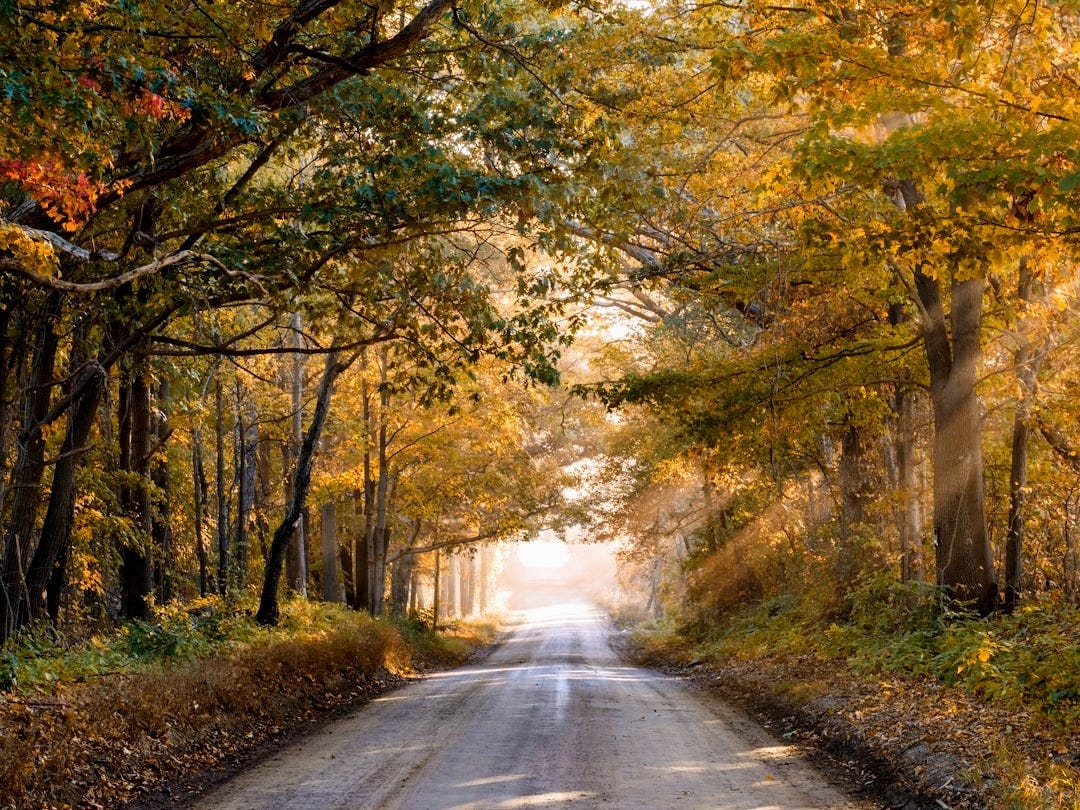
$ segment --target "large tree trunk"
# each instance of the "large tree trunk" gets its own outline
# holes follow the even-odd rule
[[[15,628],[19,603],[27,598],[25,576],[40,504],[45,463],[45,439],[40,425],[48,412],[59,339],[54,326],[59,316],[60,296],[54,293],[49,296],[39,316],[40,321],[35,333],[36,345],[23,399],[22,421],[15,464],[11,474],[8,491],[13,493],[13,503],[5,536],[2,565],[0,572],[0,641],[8,638]]]
[[[938,280],[917,271],[914,280],[924,316],[923,334],[931,381],[930,391],[935,427],[933,447],[934,484],[933,489],[937,579],[957,602],[973,604],[980,613],[986,614],[995,609],[997,594],[991,551],[985,524],[983,468],[979,404],[976,389],[984,281],[976,278],[952,283],[951,341]]]
[[[315,452],[328,411],[335,381],[348,364],[339,362],[337,352],[330,352],[327,357],[311,423],[301,445],[293,477],[290,500],[283,520],[274,533],[266,563],[260,605],[255,619],[262,624],[274,624],[279,620],[278,589],[288,547],[297,525],[301,519],[310,484]]]
[[[27,582],[30,598],[25,620],[32,621],[42,617],[47,606],[48,614],[54,622],[58,619],[61,594],[66,581],[66,567],[70,552],[75,502],[75,476],[78,465],[86,449],[91,430],[97,414],[106,377],[106,371],[95,362],[84,367],[76,378],[76,387],[81,387],[84,382],[88,383],[84,394],[73,402],[65,435],[54,472],[49,501],[37,549],[28,569]],[[47,590],[47,604],[43,604],[42,592]]]
[[[1036,393],[1036,379],[1038,371],[1038,360],[1031,344],[1031,329],[1030,316],[1025,310],[1032,302],[1034,281],[1030,262],[1026,259],[1021,261],[1019,269],[1018,296],[1022,310],[1017,323],[1017,347],[1014,355],[1019,394],[1014,415],[1011,452],[1010,497],[1006,542],[1004,610],[1011,613],[1018,602],[1023,588],[1023,548],[1025,524],[1024,508],[1027,490],[1028,444],[1032,414]]]
[[[894,444],[900,500],[898,513],[901,563],[901,581],[907,581],[922,578],[921,517],[917,479],[916,440],[914,421],[915,392],[902,382],[896,389],[894,400],[896,419],[896,429]]]
[[[120,469],[131,473],[135,483],[122,487],[122,499],[125,511],[135,528],[134,538],[126,541],[120,552],[121,559],[120,578],[122,615],[129,619],[147,620],[150,616],[150,596],[152,592],[152,572],[150,548],[151,506],[148,474],[152,442],[151,437],[150,387],[144,362],[139,360],[137,365],[124,374],[121,384],[120,407]]]

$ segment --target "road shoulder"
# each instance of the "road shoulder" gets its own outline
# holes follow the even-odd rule
[[[813,760],[852,790],[894,808],[967,810],[990,807],[1071,808],[1080,780],[1080,728],[1063,736],[1025,710],[994,705],[961,689],[929,678],[866,675],[853,669],[843,660],[763,651],[733,659],[695,659],[688,648],[635,645],[632,632],[615,630],[613,643],[630,661],[664,671],[747,710],[783,741],[800,744]]]

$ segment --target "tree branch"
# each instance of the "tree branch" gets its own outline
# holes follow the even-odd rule
[[[329,65],[288,87],[272,92],[263,91],[259,97],[260,102],[273,111],[299,106],[353,75],[363,74],[403,56],[414,46],[427,37],[435,24],[452,5],[453,0],[431,0],[409,23],[390,39],[379,42],[372,42],[353,53],[337,58]]]
[[[244,275],[230,270],[216,258],[208,254],[182,250],[162,259],[154,261],[113,277],[92,282],[73,282],[54,276],[50,276],[27,268],[14,259],[0,259],[0,269],[16,273],[40,286],[68,293],[89,293],[109,291],[148,275],[152,275],[170,267],[186,264],[208,264],[230,276]],[[72,247],[84,254],[87,260],[95,258],[84,249]],[[38,234],[49,234],[44,231],[34,231]]]
[[[503,532],[502,527],[496,527],[487,531],[479,533],[470,537],[458,538],[436,542],[427,546],[404,548],[387,557],[386,564],[390,564],[405,556],[427,553],[444,548],[469,545],[496,537]]]

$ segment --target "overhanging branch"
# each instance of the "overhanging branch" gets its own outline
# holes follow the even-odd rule
[[[91,293],[113,290],[143,277],[152,275],[170,267],[188,264],[208,264],[230,276],[243,275],[230,270],[215,257],[209,254],[182,250],[169,256],[146,264],[116,276],[91,282],[75,282],[37,272],[26,267],[19,261],[12,259],[0,259],[0,270],[12,272],[21,276],[40,286],[68,293]],[[70,251],[71,255],[88,260],[95,258],[93,254],[68,243],[73,250],[87,255],[83,256]],[[44,231],[35,231],[40,235],[56,236]]]

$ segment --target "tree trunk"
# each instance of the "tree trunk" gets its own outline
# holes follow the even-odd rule
[[[290,540],[287,573],[289,588],[307,598],[307,567],[306,536],[303,511],[294,523],[294,534]],[[303,427],[303,355],[298,351],[293,354],[290,378],[290,389],[292,401],[292,432],[291,441],[293,452],[294,464],[299,465],[298,455],[304,438]],[[302,349],[302,325],[299,313],[292,315],[291,326],[291,335],[294,349]]]
[[[420,607],[420,591],[421,579],[418,565],[414,562],[410,574],[408,609],[410,615],[416,615]]]
[[[1030,425],[1036,394],[1036,381],[1038,370],[1038,360],[1031,344],[1031,329],[1030,316],[1026,310],[1032,304],[1034,280],[1030,262],[1024,258],[1019,266],[1018,298],[1022,309],[1017,324],[1017,347],[1014,355],[1019,394],[1014,415],[1011,452],[1010,497],[1006,543],[1004,611],[1012,613],[1019,600],[1023,587],[1023,548],[1025,524],[1024,508],[1027,491],[1028,446]]]
[[[211,586],[209,579],[209,561],[204,536],[207,489],[206,475],[202,459],[201,444],[201,437],[199,429],[195,428],[192,435],[192,458],[194,517],[195,549],[199,567],[199,584],[200,596],[205,597],[210,592]]]
[[[404,615],[410,598],[410,591],[413,586],[415,578],[416,558],[414,554],[405,554],[398,556],[393,566],[391,581],[391,609],[392,615],[399,616]],[[409,536],[405,542],[405,549],[414,546],[422,528],[422,520],[414,518]]]
[[[477,564],[476,555],[470,549],[470,553],[463,557],[463,576],[464,580],[462,614],[470,617],[476,615],[477,573]]]
[[[152,592],[152,574],[151,555],[149,546],[152,515],[148,473],[152,443],[151,431],[150,387],[144,362],[140,361],[125,375],[121,385],[121,470],[129,471],[136,482],[122,489],[125,510],[136,530],[134,540],[129,539],[121,549],[120,575],[122,614],[127,619],[145,620],[150,618],[150,596]]]
[[[257,450],[259,440],[255,414],[251,413],[245,417],[242,391],[237,381],[235,460],[236,459],[238,481],[235,532],[234,536],[235,576],[236,587],[242,590],[246,586],[248,562],[249,534],[248,530],[256,494]]]
[[[924,314],[923,334],[931,381],[930,391],[935,427],[933,447],[933,492],[937,579],[958,603],[972,603],[981,614],[988,614],[996,607],[997,591],[984,511],[983,459],[981,443],[979,402],[976,390],[976,379],[980,354],[980,334],[984,281],[976,278],[952,283],[951,342],[938,280],[917,271],[914,281]]]
[[[1064,593],[1068,601],[1073,604],[1080,603],[1080,554],[1073,529],[1076,523],[1077,503],[1080,498],[1075,488],[1067,495],[1064,505],[1063,539],[1065,547],[1063,557],[1063,583]],[[1038,424],[1039,430],[1051,449],[1056,454],[1077,473],[1080,473],[1080,450],[1073,446],[1063,432],[1041,419]]]
[[[7,639],[15,628],[19,603],[28,598],[24,577],[31,552],[31,543],[36,525],[42,490],[41,483],[45,468],[45,439],[40,425],[48,412],[59,340],[54,327],[59,316],[60,294],[50,294],[39,316],[40,323],[35,333],[36,344],[26,390],[23,395],[22,421],[15,464],[11,474],[9,492],[13,492],[13,503],[5,536],[2,566],[0,570],[0,641]]]
[[[368,541],[366,509],[367,490],[366,486],[353,492],[353,510],[354,514],[353,529],[350,535],[352,547],[352,578],[354,593],[354,609],[370,610],[370,587],[368,557]]]
[[[412,575],[412,570],[415,563],[414,556],[406,554],[393,563],[391,581],[391,613],[395,616],[401,616],[405,614],[408,603],[409,587]]]
[[[339,362],[338,352],[328,353],[311,423],[302,443],[293,476],[292,495],[284,518],[274,534],[267,558],[260,604],[255,620],[262,624],[276,624],[279,618],[278,589],[287,550],[302,515],[309,488],[315,452],[328,411],[335,381],[348,364]]]
[[[460,568],[457,554],[447,554],[447,561],[446,583],[447,589],[445,603],[445,612],[448,618],[456,618],[460,616]]]
[[[900,380],[894,384],[890,404],[892,411],[892,459],[895,466],[895,486],[898,496],[896,518],[900,547],[901,581],[905,582],[922,577],[921,530],[921,518],[917,477],[916,440],[914,413],[916,393],[911,383],[909,370],[904,368]],[[903,303],[893,303],[889,309],[889,323],[897,327],[909,321],[907,309]]]
[[[436,549],[434,563],[433,602],[432,608],[433,612],[432,625],[433,632],[437,632],[439,624],[441,601],[440,589],[441,585],[441,553],[439,549]]]
[[[173,560],[172,535],[169,519],[170,515],[170,484],[168,458],[165,447],[171,432],[168,420],[168,408],[170,397],[170,386],[167,378],[163,378],[158,385],[157,407],[152,418],[152,432],[156,447],[156,452],[160,454],[151,466],[151,479],[158,494],[159,499],[152,515],[151,532],[152,548],[156,562],[154,576],[157,587],[157,599],[160,604],[166,604],[172,597],[172,572],[170,564]]]
[[[490,561],[491,551],[487,544],[480,545],[479,552],[480,558],[479,585],[479,611],[482,616],[487,616],[489,609],[490,567]]]
[[[334,502],[330,501],[321,507],[322,575],[322,584],[323,600],[330,602],[340,602],[340,592],[338,580],[338,552],[336,506]]]
[[[365,566],[364,578],[366,587],[364,594],[364,607],[375,616],[374,598],[376,575],[376,538],[377,524],[375,514],[376,488],[372,468],[372,437],[376,432],[373,422],[374,416],[371,406],[371,399],[366,375],[362,381],[361,392],[362,417],[365,425],[365,440],[363,462],[363,483],[364,495],[363,504],[364,526],[364,547],[363,555]]]
[[[229,574],[230,560],[229,505],[226,486],[226,476],[224,409],[224,397],[222,384],[220,378],[215,381],[215,448],[217,520],[217,541],[218,551],[217,584],[219,594],[223,595],[227,593],[230,580]]]
[[[1076,536],[1073,528],[1077,524],[1076,515],[1076,500],[1075,493],[1071,493],[1066,500],[1063,530],[1064,552],[1062,561],[1063,583],[1063,592],[1066,599],[1072,605],[1080,605],[1080,551],[1077,547]]]
[[[37,549],[27,572],[29,602],[24,620],[33,621],[43,616],[46,607],[54,623],[58,617],[61,593],[66,582],[66,566],[70,551],[76,489],[75,474],[83,453],[86,449],[91,430],[98,411],[106,376],[105,370],[95,362],[85,366],[76,378],[76,386],[89,382],[84,394],[74,401],[59,457],[54,472],[49,501]],[[47,604],[42,603],[42,593],[47,589]]]
[[[864,545],[865,541],[869,484],[868,458],[863,437],[851,411],[845,415],[845,427],[841,440],[840,457],[838,467],[838,478],[841,512],[841,534],[835,563],[837,581],[845,586],[850,586],[856,581],[868,562]]]
[[[838,476],[841,500],[841,514],[843,533],[848,536],[866,521],[866,498],[864,474],[865,461],[863,443],[858,429],[850,412],[845,415],[845,429],[842,437]]]
[[[917,477],[916,444],[914,421],[915,392],[902,382],[895,391],[894,404],[896,416],[896,428],[894,443],[900,501],[898,520],[901,562],[901,581],[907,581],[922,578],[921,523]]]
[[[268,553],[267,543],[270,530],[268,517],[273,491],[272,483],[273,477],[272,472],[273,468],[271,454],[271,449],[276,443],[260,438],[256,445],[256,452],[255,499],[253,505],[255,516],[255,529],[262,560],[264,561]]]

